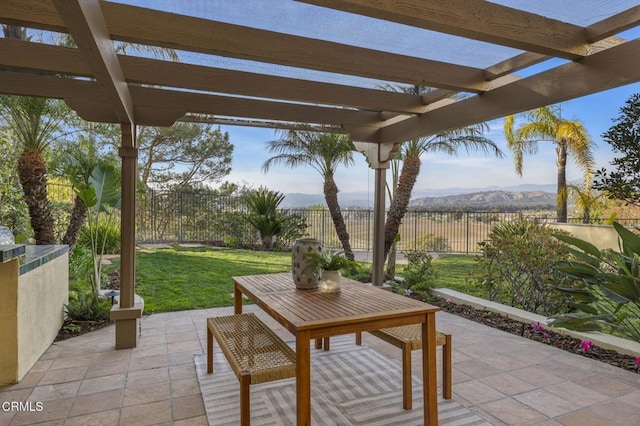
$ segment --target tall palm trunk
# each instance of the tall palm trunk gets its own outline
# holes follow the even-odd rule
[[[46,163],[42,155],[38,150],[30,149],[25,149],[21,154],[18,160],[18,172],[24,195],[24,199],[29,209],[31,224],[37,245],[48,245],[55,244],[54,227],[54,220],[52,215],[49,201],[47,195],[47,168]]]
[[[354,260],[354,255],[351,248],[349,240],[349,236],[346,225],[344,221],[338,201],[338,188],[333,178],[331,175],[326,175],[324,182],[324,193],[326,202],[329,210],[339,239],[341,243],[346,257],[351,260]]]
[[[87,214],[87,208],[83,201],[76,195],[74,202],[74,207],[71,215],[69,224],[61,243],[69,245],[69,249],[71,250],[75,244],[79,233],[82,227]]]
[[[559,223],[567,223],[567,196],[566,173],[567,152],[566,143],[562,140],[557,146],[556,150],[557,152],[557,217],[556,221]]]
[[[397,235],[409,203],[412,191],[420,171],[421,162],[419,157],[407,157],[404,161],[392,202],[389,208],[385,225],[384,258],[386,259],[389,253],[392,244]]]

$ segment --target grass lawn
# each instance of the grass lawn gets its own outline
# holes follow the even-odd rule
[[[480,297],[484,297],[483,290],[475,285],[473,276],[477,262],[474,255],[440,254],[437,258],[433,260],[432,264],[437,274],[434,285],[435,288],[447,288],[475,296]]]
[[[195,248],[174,246],[170,249],[157,249],[152,252],[138,251],[136,259],[136,291],[145,301],[145,312],[149,313],[229,306],[233,304],[232,292],[234,288],[230,277],[291,271],[291,253],[280,253],[242,250],[204,246]],[[432,263],[438,275],[434,287],[444,287],[481,297],[483,292],[473,285],[472,274],[476,264],[473,255],[440,255]],[[119,268],[117,259],[113,267]]]
[[[232,276],[282,272],[291,270],[291,253],[263,252],[210,247],[184,248],[175,246],[170,249],[158,249],[151,253],[141,252],[136,253],[136,291],[145,301],[145,313],[173,311],[228,306],[233,305],[233,289]]]

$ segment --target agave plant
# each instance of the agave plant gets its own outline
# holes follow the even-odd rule
[[[588,242],[565,235],[558,235],[559,239],[569,244],[573,259],[560,262],[555,266],[558,271],[575,280],[577,286],[573,288],[562,288],[561,290],[569,294],[573,301],[570,305],[577,311],[552,317],[551,325],[582,331],[597,331],[616,332],[620,335],[640,342],[640,280],[640,236],[614,221],[613,226],[618,235],[622,251],[600,250]]]

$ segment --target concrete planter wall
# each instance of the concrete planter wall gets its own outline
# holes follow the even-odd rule
[[[570,233],[573,236],[588,242],[599,248],[600,250],[607,249],[619,250],[618,237],[614,228],[610,225],[573,224],[563,223],[553,223],[548,225],[554,229],[563,230]]]
[[[539,322],[547,328],[556,332],[582,340],[591,341],[598,346],[605,349],[611,349],[620,353],[637,357],[640,356],[640,343],[614,336],[598,332],[582,332],[556,327],[551,327],[547,324],[548,318],[544,316],[532,313],[519,309],[459,292],[454,290],[443,288],[439,288],[430,290],[432,295],[448,299],[457,304],[465,304],[480,310],[485,310],[497,313],[508,318],[528,324]]]

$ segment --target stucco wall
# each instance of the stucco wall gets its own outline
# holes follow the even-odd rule
[[[18,366],[17,360],[18,354],[17,317],[18,293],[19,261],[17,257],[6,262],[0,264],[0,375],[0,385],[15,383],[18,379]]]
[[[575,237],[589,242],[600,249],[610,249],[619,250],[618,237],[616,232],[612,225],[596,225],[574,224],[563,224],[555,223],[548,225],[555,229],[560,229],[568,232]]]
[[[0,324],[0,385],[19,382],[54,340],[63,323],[64,315],[64,306],[68,301],[68,254],[65,253],[32,270],[20,275],[18,259],[13,259],[0,265]]]
[[[53,342],[64,321],[64,305],[68,303],[68,254],[65,254],[19,277],[18,308],[18,335],[19,359],[18,380],[20,380]]]

